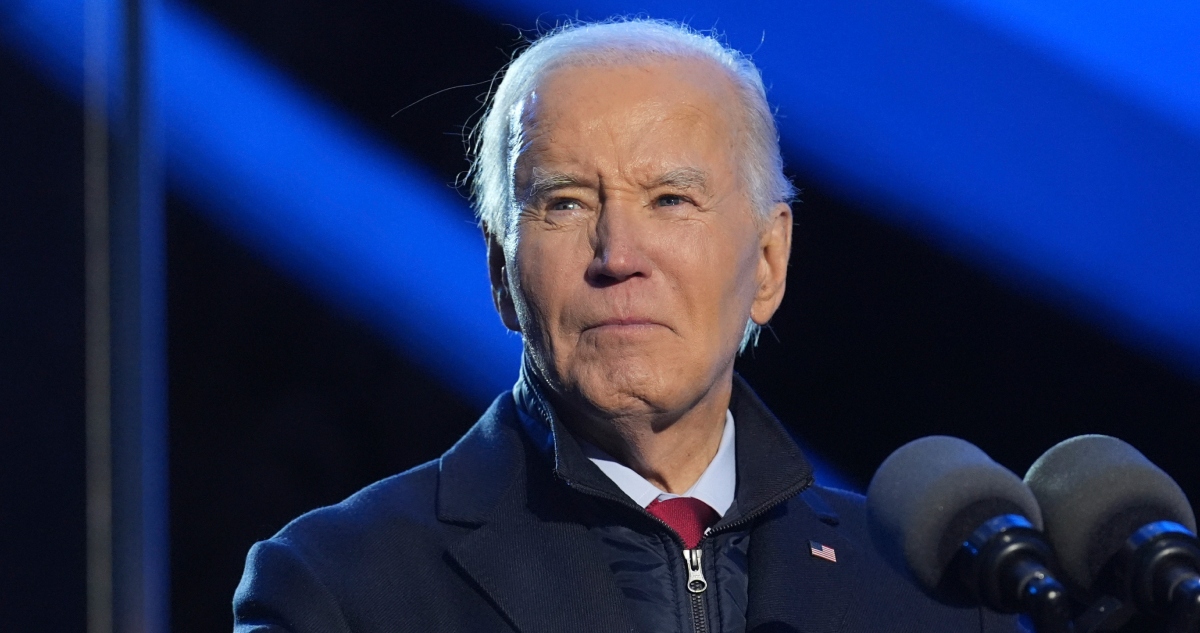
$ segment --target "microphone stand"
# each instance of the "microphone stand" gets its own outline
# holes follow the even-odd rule
[[[1136,623],[1140,631],[1153,624],[1160,624],[1162,633],[1200,633],[1200,541],[1183,526],[1167,520],[1146,524],[1127,540],[1121,550],[1102,570],[1101,575],[1109,578],[1105,594],[1092,603],[1076,621],[1079,633],[1101,633],[1121,630],[1138,613],[1145,614],[1148,621]]]
[[[996,517],[984,523],[963,543],[955,560],[959,576],[981,602],[996,611],[1028,614],[1038,633],[1073,633],[1075,629],[1071,617],[1071,608],[1065,589],[1056,579],[1050,568],[1054,560],[1053,553],[1040,534],[1023,516],[1011,514]]]
[[[1131,595],[1136,605],[1150,614],[1166,616],[1166,633],[1192,633],[1200,631],[1200,542],[1186,527],[1170,521],[1157,521],[1144,526],[1128,539],[1118,557],[1118,569],[1128,570],[1126,577],[1127,595]]]

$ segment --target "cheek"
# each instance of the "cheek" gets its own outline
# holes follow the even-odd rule
[[[665,259],[671,261],[676,285],[684,296],[697,323],[706,323],[708,327],[725,328],[727,320],[742,321],[748,316],[750,302],[754,294],[755,275],[757,268],[754,249],[746,247],[750,239],[743,231],[723,230],[705,227],[705,229],[678,233],[664,244]],[[744,327],[744,323],[737,323],[737,329]]]
[[[532,232],[521,235],[513,267],[517,277],[518,293],[524,306],[522,319],[534,319],[539,330],[554,330],[547,326],[559,317],[572,292],[573,283],[582,276],[588,261],[579,262],[580,256],[572,235]]]

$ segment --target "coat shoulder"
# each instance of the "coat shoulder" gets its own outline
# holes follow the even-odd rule
[[[495,618],[463,580],[449,569],[443,557],[448,546],[468,528],[438,521],[436,509],[439,472],[436,460],[372,484],[338,504],[313,510],[292,521],[273,537],[254,546],[247,557],[246,569],[234,597],[235,631],[241,632],[278,631],[309,632],[470,630],[456,618],[471,622],[488,622]]]
[[[300,544],[316,538],[323,542],[360,538],[384,528],[393,529],[397,526],[411,526],[417,530],[423,525],[437,523],[434,514],[438,484],[438,462],[434,460],[367,486],[335,505],[322,507],[303,514],[286,525],[272,539]]]
[[[327,562],[331,568],[346,569],[367,565],[385,552],[403,553],[410,557],[419,549],[414,546],[434,540],[449,527],[436,520],[436,504],[438,481],[438,463],[434,460],[370,485],[337,504],[313,510],[293,520],[269,540],[289,547],[317,568]]]
[[[866,497],[859,493],[852,491],[814,484],[811,488],[836,511],[840,514],[859,516],[865,522],[866,502]]]
[[[809,494],[817,497],[837,516],[840,527],[863,537],[869,537],[867,525],[866,497],[858,492],[818,485],[814,485]]]

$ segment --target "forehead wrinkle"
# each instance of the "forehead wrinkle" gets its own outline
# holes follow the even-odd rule
[[[569,84],[583,68],[558,68],[539,79],[538,85],[525,100],[519,116],[522,143],[513,162],[516,200],[525,203],[553,190],[573,186],[599,187],[612,177],[640,188],[671,186],[698,190],[707,194],[715,184],[711,174],[694,167],[680,167],[661,174],[652,173],[670,164],[651,168],[632,154],[643,153],[635,148],[654,142],[653,135],[647,135],[648,128],[684,126],[691,129],[706,128],[718,146],[730,145],[737,133],[739,118],[720,97],[726,90],[726,86],[701,85],[701,92],[677,100],[655,95],[635,101],[619,111],[594,111],[574,100],[579,97],[578,88]],[[557,138],[560,133],[588,137],[603,146],[585,156],[576,155],[579,147],[561,145]],[[623,68],[642,72],[660,64],[669,65],[703,60],[671,59],[649,64],[618,64],[610,69],[619,72]],[[600,182],[584,182],[579,173],[602,177]],[[569,87],[562,91],[556,80],[566,80]],[[650,162],[657,162],[664,157],[660,155]],[[520,169],[522,163],[530,169]]]

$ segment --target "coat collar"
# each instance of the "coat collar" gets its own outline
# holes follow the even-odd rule
[[[726,514],[716,527],[739,522],[749,515],[756,515],[812,484],[814,470],[795,441],[744,380],[734,373],[729,409],[738,425],[738,435],[735,446],[737,474],[737,489],[733,511]],[[634,509],[641,509],[588,459],[577,441],[561,422],[546,397],[544,384],[525,367],[513,392],[524,427],[545,456],[553,460],[555,476],[578,490],[619,502]]]
[[[511,393],[501,394],[471,429],[440,460],[438,518],[453,523],[480,524],[485,522],[507,488],[519,482],[527,464],[534,470],[578,491],[605,498],[635,510],[642,510],[586,457],[577,440],[562,425],[536,381],[523,367],[521,376]]]
[[[530,371],[528,362],[522,364],[520,377],[513,389],[513,394],[518,410],[518,415],[526,433],[530,436],[543,455],[553,462],[553,473],[556,478],[576,490],[617,503],[631,510],[641,511],[641,507],[629,497],[587,457],[575,436],[567,430],[556,413],[547,396],[547,387]]]
[[[506,498],[506,491],[521,479],[526,466],[526,450],[521,432],[512,422],[516,417],[516,404],[506,394],[498,397],[469,431],[440,458],[437,500],[437,517],[444,522],[479,525],[486,522],[496,505]]]
[[[566,630],[596,633],[634,630],[608,566],[577,511],[575,494],[552,477],[550,465],[522,432],[511,393],[500,396],[472,429],[441,458],[437,506],[439,520],[477,527],[448,549],[448,556],[470,577],[516,630],[522,633],[555,633]]]
[[[723,518],[714,528],[718,529],[760,514],[812,485],[814,469],[802,453],[794,439],[742,378],[734,373],[730,409],[739,425],[736,447],[738,479],[738,487],[735,499],[737,510]]]
[[[640,509],[588,459],[535,388],[518,384],[513,393],[502,394],[468,433],[441,458],[437,507],[439,520],[476,527],[447,552],[519,632],[536,633],[568,630],[588,632],[633,631],[633,624],[601,550],[588,534],[579,493]],[[845,615],[855,583],[856,552],[854,546],[837,533],[837,516],[810,490],[812,468],[792,438],[740,377],[735,376],[731,409],[738,422],[737,452],[738,490],[734,508],[714,528],[752,526],[750,541],[748,631],[836,632]],[[809,539],[836,548],[838,558],[836,565],[809,555]],[[528,433],[520,411],[530,412],[549,429],[549,438]]]

